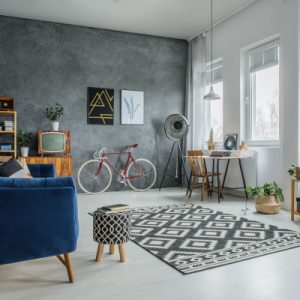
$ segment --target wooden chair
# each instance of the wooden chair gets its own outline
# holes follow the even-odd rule
[[[211,197],[213,190],[213,184],[212,179],[210,182],[210,178],[217,177],[217,179],[221,185],[219,177],[220,173],[211,172],[207,172],[205,161],[202,157],[204,154],[202,150],[189,150],[188,152],[187,150],[189,164],[191,169],[191,174],[189,190],[189,198],[191,197],[192,193],[195,188],[201,188],[201,201],[205,200],[204,199],[204,192],[207,191],[209,197],[210,195]],[[200,179],[200,183],[197,186],[196,181],[197,177],[198,178]],[[202,178],[202,183],[201,181]]]

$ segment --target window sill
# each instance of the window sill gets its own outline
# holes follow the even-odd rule
[[[249,147],[247,148],[260,149],[278,149],[280,148],[280,144],[272,145],[267,145],[251,144],[246,145]]]

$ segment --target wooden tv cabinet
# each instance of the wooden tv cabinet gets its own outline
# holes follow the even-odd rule
[[[44,157],[38,156],[30,156],[25,158],[27,163],[30,164],[54,164],[56,169],[56,176],[72,176],[72,157],[70,156],[42,156]]]

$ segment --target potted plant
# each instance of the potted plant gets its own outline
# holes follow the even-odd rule
[[[242,140],[240,145],[239,148],[241,150],[247,150],[248,148],[245,141],[243,140]]]
[[[59,121],[58,121],[61,116],[63,116],[64,109],[63,108],[61,104],[57,103],[56,102],[55,106],[50,107],[45,109],[45,114],[48,120],[50,120],[52,123],[52,128],[54,131],[58,131],[59,129]]]
[[[255,199],[256,203],[255,204],[257,213],[258,212],[268,214],[276,214],[279,212],[281,205],[281,201],[284,201],[283,190],[278,186],[276,182],[273,181],[273,183],[265,183],[264,185],[260,186],[252,187],[248,187],[246,190],[247,193],[249,193],[251,198]]]
[[[32,134],[20,129],[17,134],[17,141],[19,146],[21,150],[21,156],[24,157],[28,157],[29,149],[29,145],[32,139]]]
[[[208,145],[208,150],[214,150],[216,145],[216,142],[214,140],[214,134],[213,129],[212,127],[209,134],[209,138],[207,143]]]
[[[288,174],[291,176],[295,177],[296,179],[300,179],[300,168],[297,166],[293,164],[292,164],[288,170]]]

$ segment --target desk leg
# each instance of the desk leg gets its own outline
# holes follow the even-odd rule
[[[239,163],[240,170],[243,183],[243,185],[245,193],[245,214],[247,213],[248,207],[247,208],[248,200],[248,193],[246,191],[246,184],[243,171],[241,159],[238,159]]]
[[[215,159],[213,159],[212,162],[212,172],[214,175],[215,169]],[[214,176],[212,176],[212,190],[214,187]]]
[[[230,161],[230,159],[228,159],[226,166],[226,167],[223,180],[222,187],[223,189],[224,187],[227,175],[229,165]]]
[[[291,180],[291,221],[294,221],[294,209],[295,193],[295,181]]]
[[[220,182],[219,167],[219,159],[217,159],[217,179],[218,193],[218,203],[220,203]]]
[[[239,161],[239,165],[242,179],[243,183],[243,185],[245,193],[246,200],[248,200],[248,195],[246,191],[246,184],[244,175],[242,166],[241,159],[237,160]]]

